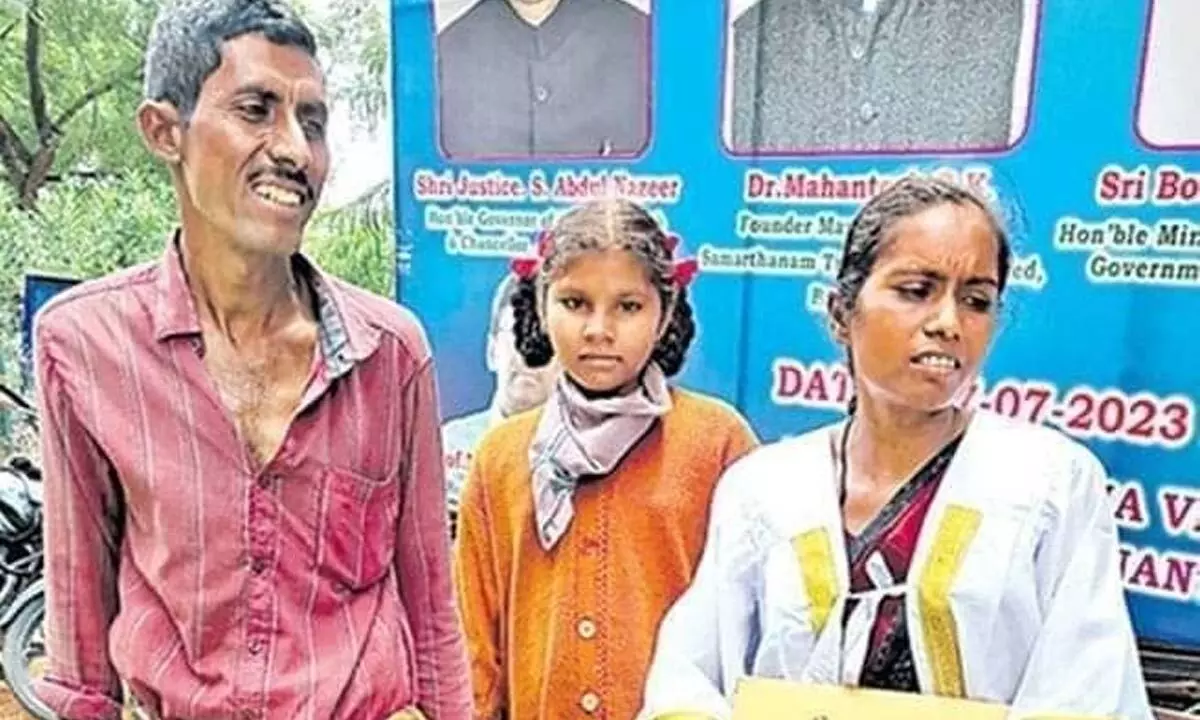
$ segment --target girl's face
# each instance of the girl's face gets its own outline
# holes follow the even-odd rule
[[[664,310],[657,288],[650,281],[644,267],[633,253],[622,248],[586,252],[568,263],[549,284],[542,313],[545,328],[556,356],[564,369],[577,384],[594,393],[608,393],[627,390],[638,381],[661,335]]]
[[[922,411],[936,411],[949,405],[953,397],[977,372],[994,332],[999,289],[998,241],[985,213],[975,206],[944,203],[897,222],[862,289],[841,338],[850,348],[860,394],[878,401]]]

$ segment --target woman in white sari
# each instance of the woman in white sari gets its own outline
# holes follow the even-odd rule
[[[857,392],[845,421],[761,448],[725,472],[714,497],[706,547],[695,580],[662,622],[640,718],[728,718],[736,681],[749,675],[816,683],[862,686],[1006,703],[1018,714],[1087,714],[1143,720],[1151,717],[1119,573],[1117,536],[1105,490],[1106,471],[1086,448],[1056,431],[959,408],[953,399],[973,380],[990,344],[1011,257],[1006,233],[986,204],[962,188],[933,179],[915,178],[898,182],[864,206],[849,230],[837,287],[828,306],[835,339],[846,348]]]

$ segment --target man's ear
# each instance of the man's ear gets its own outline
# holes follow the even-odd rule
[[[153,101],[147,100],[142,103],[136,114],[138,127],[144,143],[149,151],[161,160],[169,164],[178,164],[182,157],[183,120],[177,107],[172,103],[165,101]]]

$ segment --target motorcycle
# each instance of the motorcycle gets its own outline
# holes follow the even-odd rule
[[[43,574],[44,558],[42,533],[43,499],[41,471],[34,462],[24,456],[13,456],[0,466],[0,633],[4,634],[0,648],[0,663],[4,681],[23,708],[34,717],[43,720],[51,720],[57,716],[33,692],[33,680],[45,654],[44,634],[42,627],[45,610],[45,595]],[[36,424],[36,414],[31,404],[18,394],[0,383],[0,394]]]

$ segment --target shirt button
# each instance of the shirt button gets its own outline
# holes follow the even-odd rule
[[[248,651],[253,655],[257,655],[262,652],[264,644],[261,638],[252,638],[248,644]]]
[[[860,42],[853,42],[850,47],[850,55],[855,60],[861,60],[865,57],[866,53],[865,45]]]
[[[872,103],[867,101],[861,105],[859,113],[861,120],[865,123],[872,121],[878,115],[878,111]]]
[[[599,708],[601,700],[595,693],[591,691],[584,693],[580,699],[580,705],[583,710],[588,713],[594,713]]]
[[[587,618],[580,620],[577,626],[577,630],[580,637],[586,640],[591,640],[596,636],[597,628],[595,623],[591,620]]]
[[[267,561],[261,557],[255,557],[251,563],[251,569],[254,575],[261,575],[267,569]]]
[[[539,103],[545,103],[549,99],[550,93],[548,88],[542,84],[535,87],[534,94],[535,100]]]

